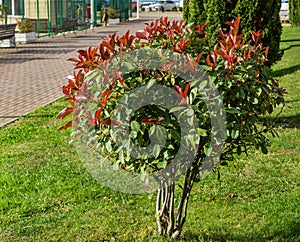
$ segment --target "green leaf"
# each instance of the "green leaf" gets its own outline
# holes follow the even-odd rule
[[[268,151],[267,147],[263,144],[261,144],[261,149],[262,153],[267,154],[268,152]]]
[[[172,113],[176,112],[183,109],[186,109],[186,106],[176,106],[172,108],[171,108],[169,112]]]
[[[106,148],[108,152],[112,152],[112,149],[111,142],[112,141],[108,140],[105,145]]]
[[[124,153],[122,149],[119,153],[119,160],[121,164],[125,164],[124,159]]]
[[[153,148],[153,154],[156,159],[159,155],[161,150],[161,149],[159,145],[157,144],[155,144]]]
[[[149,89],[156,83],[156,79],[150,79],[147,84],[147,89]]]
[[[236,109],[237,108],[232,107],[231,107],[227,109],[226,112],[232,114],[236,114],[240,112]]]
[[[239,136],[239,130],[233,130],[235,129],[231,130],[231,135],[232,139],[237,139]]]
[[[131,130],[134,131],[138,132],[140,129],[140,124],[136,121],[135,120],[131,122]]]
[[[131,130],[129,136],[131,136],[129,137],[133,139],[137,138],[137,136],[138,132],[133,130]]]
[[[156,132],[155,134],[157,138],[161,138],[165,137],[166,133],[166,129],[162,126],[160,125],[156,125],[156,129],[155,132]]]
[[[206,137],[207,135],[207,130],[200,128],[197,129],[199,135],[203,137]]]
[[[187,116],[192,117],[193,117],[194,113],[193,108],[192,110],[191,108],[187,110]]]
[[[152,125],[149,130],[149,136],[151,136],[155,133],[156,125]]]
[[[159,169],[164,169],[166,167],[167,163],[165,160],[163,160],[159,162],[157,166]]]
[[[257,96],[260,96],[262,92],[262,89],[261,88],[257,88],[256,92]]]
[[[211,154],[212,150],[212,148],[210,144],[206,144],[204,147],[204,153],[208,156]]]
[[[180,143],[181,141],[181,136],[176,130],[172,130],[172,128],[170,131],[171,135],[176,141],[176,142]]]
[[[252,104],[258,104],[258,102],[259,102],[257,98],[254,98],[252,102]]]
[[[202,81],[199,86],[199,90],[202,91],[203,91],[203,90],[207,85],[208,82],[205,80],[206,81]]]
[[[170,81],[173,87],[175,84],[175,78],[172,74]]]
[[[192,104],[193,102],[196,98],[198,93],[198,89],[197,88],[193,88],[190,92],[189,98],[190,100],[189,104]]]

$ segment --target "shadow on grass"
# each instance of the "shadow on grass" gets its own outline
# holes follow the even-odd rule
[[[288,39],[286,40],[281,40],[281,42],[300,42],[300,39]]]
[[[283,49],[280,50],[283,51],[283,52],[290,49],[300,47],[299,43],[298,45],[290,45],[287,47]]]
[[[231,233],[231,231],[225,232],[221,234],[217,232],[211,231],[209,236],[207,233],[201,235],[199,234],[191,233],[189,230],[182,239],[184,241],[216,241],[220,242],[231,241],[284,241],[299,241],[300,237],[300,221],[293,221],[286,224],[285,228],[276,229],[274,228],[271,233],[267,233],[271,231],[270,230],[265,233],[261,232],[255,233],[243,234]],[[233,231],[237,229],[232,228]]]
[[[283,128],[298,128],[296,129],[300,128],[300,115],[293,115],[295,116],[279,117],[277,118],[276,123]]]
[[[286,75],[291,74],[299,70],[300,70],[300,64],[296,65],[286,68],[279,70],[273,72],[273,76],[278,77]]]

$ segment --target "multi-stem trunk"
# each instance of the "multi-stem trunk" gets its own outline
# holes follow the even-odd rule
[[[182,228],[186,220],[187,214],[188,205],[190,194],[195,178],[195,174],[189,168],[185,175],[185,179],[180,198],[179,202],[177,206],[177,210],[175,211],[175,179],[162,179],[161,178],[157,195],[156,212],[156,216],[158,228],[158,233],[163,236],[169,237],[176,238],[181,234]]]

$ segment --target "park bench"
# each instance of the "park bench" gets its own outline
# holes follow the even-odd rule
[[[9,24],[5,25],[0,25],[0,41],[7,39],[9,39],[11,44],[15,47],[16,46],[15,39],[15,33],[16,25],[18,24]]]
[[[64,35],[64,32],[69,31],[74,31],[77,24],[77,19],[75,18],[73,19],[69,19],[64,22],[63,23],[61,26],[58,26],[51,28],[51,32],[55,34],[57,34],[59,32],[63,32]]]
[[[86,33],[86,30],[90,27],[91,23],[89,22],[83,22],[81,19],[77,18],[77,25],[76,23],[77,27],[82,27],[85,31]]]

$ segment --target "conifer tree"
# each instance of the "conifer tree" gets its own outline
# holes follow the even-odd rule
[[[281,0],[209,0],[211,1],[203,0],[185,0],[189,2],[189,7],[184,8],[184,18],[186,22],[193,22],[198,24],[205,21],[207,25],[206,29],[209,40],[209,44],[214,45],[218,39],[218,30],[225,27],[224,23],[227,21],[231,21],[239,16],[241,18],[240,31],[245,35],[245,39],[249,38],[250,32],[251,30],[255,31],[262,30],[263,33],[262,40],[263,45],[270,48],[269,55],[269,64],[273,63],[281,58],[279,46],[282,29],[279,13],[281,6]],[[296,9],[300,7],[300,0],[293,0],[291,5],[292,17],[297,16],[300,18],[300,11]],[[191,9],[191,1],[193,5],[198,4],[199,9],[203,8],[207,14],[197,14],[197,12]],[[300,20],[297,21],[300,25]]]
[[[300,26],[300,0],[289,0],[289,20],[292,24],[292,25],[296,26]]]

